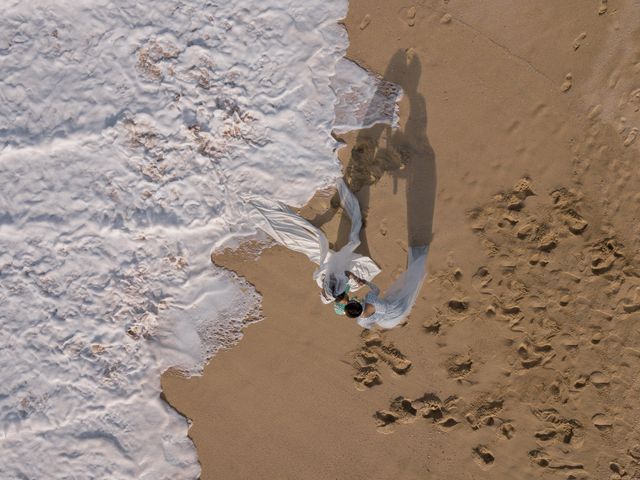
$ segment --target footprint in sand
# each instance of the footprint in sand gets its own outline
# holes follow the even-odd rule
[[[524,199],[530,196],[537,195],[533,189],[531,179],[527,177],[524,177],[517,181],[513,188],[512,193],[520,198]]]
[[[486,306],[488,307],[484,309],[484,313],[487,317],[492,318],[496,316],[496,306],[493,304],[489,305]]]
[[[463,314],[468,310],[469,306],[469,299],[465,297],[461,298],[453,298],[449,300],[447,304],[450,311],[457,314]]]
[[[427,333],[429,333],[433,335],[437,335],[441,332],[440,331],[442,325],[440,321],[441,320],[436,319],[434,320],[429,320],[423,323],[423,327]]]
[[[573,387],[576,391],[580,390],[586,386],[589,379],[589,377],[585,375],[581,375],[574,381],[573,386]]]
[[[411,405],[411,401],[403,397],[398,397],[392,401],[389,409],[379,410],[373,416],[376,421],[377,430],[381,433],[388,434],[393,432],[393,425],[398,424],[405,424],[414,422],[417,418],[415,409]]]
[[[558,238],[555,232],[548,232],[542,236],[538,242],[538,248],[540,251],[548,253],[557,247],[558,243]]]
[[[626,137],[623,143],[624,147],[627,147],[633,144],[636,140],[638,136],[639,130],[638,128],[632,128],[631,130]]]
[[[529,369],[547,364],[556,356],[551,345],[547,343],[534,343],[527,338],[517,347],[517,352],[520,357],[520,361],[523,368]]]
[[[363,390],[382,383],[382,379],[375,365],[365,363],[370,361],[374,363],[377,362],[377,357],[369,358],[365,355],[360,355],[357,361],[354,365],[357,371],[354,376],[354,380],[356,383],[356,388]]]
[[[598,11],[598,15],[603,15],[607,12],[608,8],[608,0],[601,0],[600,3],[600,5]]]
[[[483,293],[489,286],[493,280],[493,278],[489,271],[487,267],[481,265],[472,277],[472,285],[476,291]]]
[[[446,361],[445,366],[448,376],[455,379],[460,381],[469,375],[472,369],[473,365],[473,361],[469,355],[453,355]]]
[[[558,441],[565,444],[576,444],[576,440],[582,439],[582,425],[576,419],[568,419],[564,417],[554,408],[546,408],[542,409],[532,408],[530,412],[539,420],[546,423],[545,429],[538,431],[534,434],[535,438],[541,441]],[[582,444],[579,440],[577,443]]]
[[[460,423],[459,421],[450,415],[451,410],[455,410],[455,406],[458,400],[457,396],[451,396],[443,401],[435,394],[431,393],[427,393],[418,399],[412,400],[402,396],[396,397],[391,403],[388,409],[377,411],[374,415],[378,429],[382,433],[391,433],[391,426],[396,423],[412,423],[419,417],[429,419],[443,429],[449,429]]]
[[[554,459],[553,457],[549,455],[545,449],[541,448],[530,451],[528,455],[531,461],[540,467],[547,468],[557,471],[584,470],[584,465],[579,463],[562,461]],[[571,475],[567,478],[576,478],[575,476]]]
[[[413,401],[412,404],[424,419],[429,419],[434,423],[441,423],[451,424],[448,414],[455,409],[455,406],[458,401],[458,397],[454,396],[450,396],[443,401],[436,395],[431,393],[426,393],[421,397]]]
[[[612,428],[613,424],[612,420],[605,414],[601,413],[597,413],[592,417],[592,421],[595,427],[599,430],[603,431]]]
[[[510,440],[514,437],[516,429],[515,428],[510,422],[504,422],[500,427],[500,433],[506,438]]]
[[[368,14],[366,14],[363,18],[359,25],[360,30],[363,30],[367,28],[371,22],[371,16]]]
[[[631,447],[627,450],[628,455],[631,457],[635,460],[640,461],[640,444],[636,444]]]
[[[396,373],[400,375],[406,374],[411,367],[412,363],[396,348],[390,343],[385,345],[383,336],[378,332],[367,332],[363,332],[363,343],[361,347],[355,355],[355,360],[353,366],[357,372],[354,375],[354,380],[358,389],[363,390],[382,383],[382,377],[379,371],[380,362],[384,362]]]
[[[539,229],[539,228],[535,221],[529,221],[522,225],[516,232],[516,238],[523,240],[527,240],[534,236]]]
[[[562,218],[567,227],[571,233],[575,235],[579,235],[583,233],[589,225],[587,221],[583,218],[576,212],[570,209],[562,214]]]
[[[591,270],[593,274],[600,275],[609,271],[614,266],[616,259],[623,256],[620,246],[614,238],[606,239],[594,244],[591,249]]]
[[[462,279],[463,275],[462,271],[460,268],[456,268],[454,271],[452,276],[454,280],[459,281]]]
[[[492,466],[495,460],[493,453],[484,445],[478,445],[477,447],[473,448],[472,452],[477,464],[481,466],[481,468],[485,469]]]
[[[488,426],[494,425],[498,419],[497,414],[503,410],[504,400],[499,398],[495,399],[485,397],[474,403],[467,411],[465,415],[465,418],[473,430],[479,430],[483,425]]]
[[[589,380],[596,388],[601,389],[605,387],[609,386],[611,381],[609,376],[604,373],[599,371],[595,371],[590,375]]]
[[[563,333],[559,338],[561,344],[566,350],[571,352],[577,350],[581,341],[573,335],[568,333]]]
[[[592,335],[591,340],[590,340],[593,345],[598,345],[605,337],[603,336],[605,335],[600,332],[597,332]]]
[[[382,236],[386,236],[388,232],[387,221],[386,217],[381,220],[380,227],[380,233]]]
[[[412,28],[415,24],[415,19],[417,11],[415,6],[411,6],[407,11],[406,15],[407,19],[407,24]]]
[[[594,274],[599,275],[605,273],[611,269],[615,261],[615,256],[613,255],[601,256],[603,255],[596,255],[592,257],[591,269]]]
[[[412,362],[404,357],[404,355],[391,344],[387,345],[381,345],[378,350],[374,350],[384,362],[388,364],[395,373],[402,375],[406,374],[412,366]]]
[[[578,204],[578,194],[565,188],[559,188],[554,190],[549,194],[552,200],[554,210],[559,210],[559,217],[568,228],[574,235],[582,234],[588,226],[588,222],[577,212]]]
[[[564,81],[560,87],[561,92],[566,92],[570,90],[572,86],[573,80],[573,78],[572,73],[567,73],[565,77]]]
[[[587,36],[586,32],[581,32],[575,39],[573,43],[573,47],[574,51],[578,50]]]
[[[562,295],[558,301],[559,305],[564,307],[569,305],[571,303],[571,299],[572,300],[570,295]]]
[[[623,297],[621,297],[618,303],[622,308],[623,312],[628,314],[636,312],[640,310],[640,285],[632,284],[627,287]]]
[[[589,112],[587,116],[589,120],[597,120],[602,111],[602,105],[600,104],[596,104]]]
[[[620,463],[616,462],[609,462],[609,467],[612,472],[618,476],[611,477],[614,479],[622,478],[626,477],[627,473],[628,473],[626,470]]]

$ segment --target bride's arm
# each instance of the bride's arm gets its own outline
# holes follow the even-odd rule
[[[351,272],[350,271],[346,271],[345,273],[348,278],[354,280],[358,286],[358,288],[362,286],[366,285],[367,281],[357,276]]]

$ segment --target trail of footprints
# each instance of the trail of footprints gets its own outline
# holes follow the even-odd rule
[[[413,400],[400,396],[394,399],[390,404],[389,409],[378,410],[374,416],[376,420],[379,431],[383,433],[391,433],[393,424],[413,423],[419,418],[425,419],[446,429],[456,425],[461,422],[452,414],[456,411],[456,405],[459,399],[455,396],[451,396],[443,400],[439,396],[434,393],[426,393],[422,396]]]
[[[355,360],[353,364],[355,371],[354,380],[358,389],[363,390],[382,383],[382,376],[380,372],[381,363],[388,365],[395,374],[404,375],[409,371],[413,363],[405,357],[394,345],[385,341],[382,333],[375,331],[367,331],[365,330],[362,335],[362,344],[355,356]]]
[[[568,478],[587,478],[584,465],[576,456],[584,441],[585,432],[594,429],[610,441],[614,451],[619,442],[611,437],[615,421],[607,401],[590,400],[595,404],[575,410],[582,420],[560,414],[561,410],[571,411],[571,400],[590,385],[605,399],[611,392],[612,377],[604,370],[611,364],[611,353],[597,349],[613,330],[615,319],[640,310],[637,292],[637,272],[627,257],[624,246],[612,230],[589,231],[590,225],[580,212],[582,204],[579,192],[563,188],[555,189],[545,196],[536,194],[529,178],[522,178],[511,191],[497,195],[489,204],[470,213],[473,231],[479,236],[493,267],[480,267],[474,276],[474,288],[487,299],[485,315],[507,323],[514,334],[509,340],[516,353],[511,367],[513,373],[523,375],[536,369],[551,369],[558,372],[559,381],[552,382],[544,393],[544,407],[531,408],[531,412],[542,426],[533,433],[538,447],[528,453],[531,461],[540,467],[569,474]],[[611,462],[611,471],[621,479],[623,468],[619,462]],[[531,212],[527,211],[528,198],[537,195],[536,208]],[[595,365],[602,369],[585,370],[581,363]]]
[[[488,394],[484,394],[470,404],[464,404],[463,400],[454,395],[442,399],[435,393],[425,393],[424,395],[414,400],[401,396],[394,398],[387,409],[379,410],[375,413],[376,425],[385,433],[392,431],[389,427],[393,424],[413,423],[417,418],[424,418],[444,429],[448,429],[462,423],[466,424],[471,430],[477,430],[483,427],[495,427],[499,434],[509,439],[513,437],[515,429],[508,419],[502,418],[500,414],[503,409],[504,403],[503,398],[495,398]]]
[[[536,192],[530,179],[524,177],[511,190],[497,195],[487,204],[469,214],[470,225],[485,249],[489,261],[472,275],[473,292],[456,291],[423,325],[426,334],[439,336],[443,330],[470,317],[480,317],[505,323],[513,334],[507,340],[514,353],[510,365],[510,381],[536,384],[533,395],[526,399],[535,429],[527,431],[537,446],[526,454],[533,464],[568,479],[592,478],[578,455],[588,435],[600,435],[612,458],[607,466],[610,479],[640,478],[640,427],[623,433],[624,441],[614,435],[615,415],[607,401],[623,394],[614,392],[614,380],[610,373],[611,357],[632,341],[623,339],[609,348],[617,321],[640,311],[640,273],[613,230],[599,226],[598,231],[583,216],[584,206],[579,192],[560,187],[546,194]],[[442,398],[440,394],[429,392],[416,399],[397,396],[387,408],[376,411],[374,418],[380,433],[391,433],[397,424],[425,422],[446,431],[456,428],[494,428],[498,437],[511,440],[516,435],[516,425],[502,413],[506,402],[523,400],[507,395],[499,398],[482,394],[470,403],[454,395]],[[365,333],[356,366],[356,384],[365,389],[381,382],[380,362],[387,363],[396,373],[406,374],[412,364],[378,333]],[[449,356],[442,366],[450,378],[463,383],[476,366],[472,354]],[[496,460],[491,445],[483,443],[473,447],[472,456],[482,469],[492,468]],[[572,402],[588,387],[596,390],[595,400],[587,407],[572,407]],[[440,278],[445,291],[452,292],[462,274],[457,270]],[[528,212],[530,197],[536,197],[534,207]],[[539,386],[535,374],[545,379]]]

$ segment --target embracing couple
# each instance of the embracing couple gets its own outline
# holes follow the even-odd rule
[[[280,244],[292,250],[305,254],[310,260],[318,265],[318,269],[314,272],[314,279],[322,290],[321,299],[326,304],[333,303],[336,313],[356,319],[359,325],[368,329],[376,325],[385,328],[392,328],[402,323],[410,312],[426,275],[426,259],[428,251],[428,245],[409,248],[406,271],[401,274],[386,291],[384,296],[380,296],[380,289],[370,281],[381,271],[371,258],[356,253],[355,251],[360,244],[360,232],[362,225],[362,218],[359,204],[355,196],[349,189],[343,180],[339,180],[337,186],[341,204],[351,221],[351,226],[348,243],[338,251],[331,250],[327,239],[322,231],[281,203],[254,200],[250,202],[266,221],[260,227]],[[352,296],[352,292],[365,285],[371,290],[362,300]]]

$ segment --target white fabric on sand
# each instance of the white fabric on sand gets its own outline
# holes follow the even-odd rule
[[[266,222],[259,227],[280,244],[292,250],[305,254],[310,260],[319,265],[313,276],[322,291],[321,298],[324,303],[332,303],[335,298],[346,290],[348,284],[353,291],[360,287],[356,282],[351,282],[346,275],[347,271],[366,281],[372,280],[380,271],[379,267],[368,257],[355,253],[355,249],[360,245],[360,234],[362,219],[358,201],[341,178],[337,184],[342,206],[350,219],[351,223],[349,242],[337,252],[330,249],[328,240],[321,230],[290,210],[287,206],[279,202],[270,202],[252,199],[250,203],[259,211]]]
[[[357,321],[360,326],[369,329],[376,325],[387,329],[392,328],[402,323],[409,314],[414,304],[426,276],[426,260],[428,252],[428,246],[410,247],[407,270],[398,277],[387,290],[386,295],[380,299],[380,290],[376,285],[369,283],[370,291],[362,302],[372,304],[375,308],[375,313],[365,318],[361,316]]]

